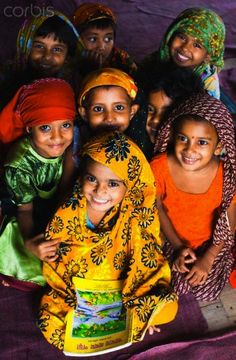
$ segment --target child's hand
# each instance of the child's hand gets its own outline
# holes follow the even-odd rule
[[[44,236],[44,234],[40,234],[30,239],[26,239],[25,244],[26,248],[42,261],[52,262],[56,260],[58,257],[56,253],[58,248],[58,246],[61,241],[61,239],[56,239],[48,241],[45,241]]]
[[[180,250],[177,257],[174,261],[172,268],[173,271],[182,272],[180,273],[188,272],[190,271],[186,264],[190,264],[195,262],[197,258],[194,252],[191,248],[184,248]]]
[[[160,331],[161,331],[159,327],[155,326],[151,326],[148,328],[149,334],[150,335],[152,335],[156,332],[160,333]]]
[[[102,67],[103,61],[103,54],[96,51],[89,50],[85,50],[82,52],[82,56],[84,60],[86,59],[89,63],[93,64],[97,67],[99,68]]]
[[[212,262],[206,260],[208,259],[204,258],[198,258],[194,265],[185,278],[189,283],[191,286],[195,286],[204,284],[212,267]]]

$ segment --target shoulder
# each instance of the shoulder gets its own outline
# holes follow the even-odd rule
[[[153,170],[158,169],[162,169],[166,167],[167,163],[167,154],[165,153],[161,154],[159,154],[153,157],[151,161],[150,160],[150,165]]]

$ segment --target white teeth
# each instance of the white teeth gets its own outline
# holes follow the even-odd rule
[[[189,60],[189,57],[187,57],[179,53],[178,54],[178,58],[179,56],[180,60],[186,61]]]
[[[101,204],[105,204],[109,201],[107,200],[100,199],[94,198],[93,198],[94,201]]]

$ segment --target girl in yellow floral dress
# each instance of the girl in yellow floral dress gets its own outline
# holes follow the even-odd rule
[[[122,297],[123,306],[130,309],[133,317],[132,330],[132,342],[142,340],[147,328],[151,334],[157,325],[168,322],[174,319],[177,309],[177,299],[170,287],[170,268],[162,253],[161,242],[159,235],[159,220],[155,204],[155,191],[154,179],[151,169],[145,157],[139,148],[126,135],[115,132],[100,135],[91,139],[83,148],[82,153],[84,164],[82,177],[75,184],[72,194],[57,211],[47,227],[46,238],[50,240],[57,238],[61,239],[58,256],[55,262],[44,262],[43,273],[50,287],[49,291],[42,297],[39,320],[39,327],[48,341],[63,351],[66,322],[66,316],[68,312],[76,307],[76,295],[72,277],[95,280],[123,280]]]

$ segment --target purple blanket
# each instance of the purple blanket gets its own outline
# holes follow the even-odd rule
[[[71,357],[67,357],[61,352],[49,344],[46,341],[36,325],[36,320],[38,305],[41,296],[41,292],[27,293],[0,285],[0,337],[1,341],[0,352],[0,358],[6,360],[24,360],[28,359],[33,360],[49,360],[74,359]],[[171,323],[161,326],[161,333],[156,333],[154,336],[146,335],[144,340],[120,351],[114,352],[101,357],[106,360],[128,359],[133,355],[145,352],[152,348],[155,349],[158,344],[163,344],[170,343],[174,341],[182,341],[198,337],[203,334],[207,327],[206,323],[202,315],[197,302],[191,295],[180,297],[179,310],[176,319]],[[90,357],[90,359],[97,359],[97,357]]]
[[[197,302],[191,295],[181,296],[179,303],[179,310],[176,319],[170,323],[161,326],[161,333],[156,333],[154,336],[146,335],[144,340],[120,351],[110,353],[101,357],[104,360],[123,360],[127,359],[134,360],[157,360],[215,360],[216,357],[221,360],[230,360],[235,359],[236,345],[236,330],[227,333],[221,336],[210,337],[204,336],[207,326],[205,319],[203,317]],[[74,357],[67,357],[61,352],[46,342],[46,341],[36,325],[36,317],[39,300],[41,296],[41,292],[27,293],[11,288],[4,287],[0,285],[0,358],[4,360],[57,360],[74,359]],[[100,358],[94,356],[88,359],[95,360]]]

